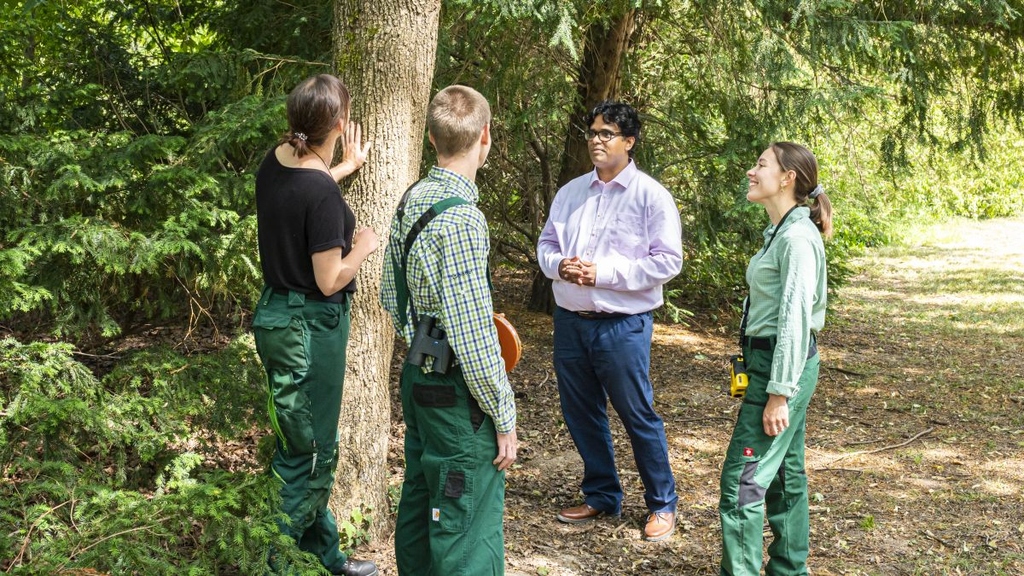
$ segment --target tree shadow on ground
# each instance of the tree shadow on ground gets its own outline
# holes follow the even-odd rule
[[[1024,383],[1021,366],[1024,250],[1004,240],[1024,236],[1024,220],[961,224],[964,239],[935,240],[920,247],[884,250],[859,262],[860,271],[832,302],[826,329],[819,337],[822,373],[808,416],[807,465],[811,497],[811,567],[815,575],[1024,574],[1024,520],[1019,511],[1024,508]],[[711,575],[719,572],[718,474],[739,403],[722,393],[729,355],[735,352],[734,336],[720,325],[692,320],[690,326],[657,324],[651,353],[657,408],[664,419],[680,497],[677,533],[665,543],[642,542],[639,534],[645,514],[642,488],[624,430],[613,416],[617,460],[626,493],[622,517],[574,527],[555,521],[558,509],[578,503],[582,463],[562,422],[551,360],[551,317],[526,311],[522,298],[527,286],[514,276],[496,283],[498,306],[518,328],[524,344],[524,359],[511,375],[519,409],[520,458],[508,477],[505,527],[509,576],[672,575]],[[392,468],[400,478],[400,422],[393,427]],[[395,574],[385,542],[370,547],[383,555],[382,574]]]

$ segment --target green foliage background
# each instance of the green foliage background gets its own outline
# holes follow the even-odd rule
[[[263,377],[244,326],[259,284],[252,185],[255,168],[284,127],[283,96],[301,78],[330,69],[330,2],[87,1],[0,2],[0,408],[0,570],[46,575],[81,566],[119,574],[252,574],[262,565],[264,549],[272,545],[297,566],[310,563],[277,533],[269,479],[260,473],[271,447],[229,472],[214,459],[214,447],[262,425]],[[585,30],[625,10],[641,11],[623,73],[622,97],[642,110],[646,128],[637,161],[675,194],[684,220],[688,261],[683,275],[670,285],[671,309],[713,313],[730,324],[742,291],[742,272],[766,222],[763,210],[745,202],[745,171],[769,142],[783,138],[805,143],[818,154],[825,188],[836,206],[836,238],[828,245],[833,286],[841,283],[857,250],[897,240],[906,222],[960,216],[979,218],[1019,215],[1024,207],[1021,63],[1022,7],[1019,1],[896,2],[813,1],[557,2],[452,0],[444,5],[435,84],[462,82],[479,88],[493,102],[495,146],[480,181],[498,263],[521,269],[534,267],[533,247],[559,170]],[[347,522],[347,545],[357,544],[371,515]]]

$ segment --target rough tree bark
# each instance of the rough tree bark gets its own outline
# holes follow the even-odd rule
[[[618,95],[621,82],[621,70],[636,24],[636,9],[626,9],[613,17],[594,22],[589,26],[585,36],[583,52],[577,77],[577,94],[576,107],[567,126],[562,163],[557,182],[558,189],[572,179],[593,169],[583,132],[588,128],[583,125],[585,116],[598,103],[607,99],[613,99]],[[538,270],[533,279],[529,309],[553,313],[554,302],[551,290],[551,280]],[[548,208],[553,198],[547,198]]]
[[[353,94],[353,119],[362,125],[364,138],[373,143],[367,162],[345,189],[345,195],[357,215],[358,226],[372,226],[381,238],[381,246],[363,266],[358,277],[358,292],[354,300],[345,389],[339,425],[341,435],[339,465],[330,507],[342,522],[355,510],[370,508],[374,521],[370,534],[381,539],[389,532],[387,489],[387,462],[390,421],[390,364],[393,348],[393,329],[389,318],[378,302],[384,247],[390,222],[400,194],[419,177],[426,113],[435,66],[440,0],[336,0],[333,39],[337,72]]]

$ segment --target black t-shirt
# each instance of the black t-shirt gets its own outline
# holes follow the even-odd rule
[[[256,176],[256,193],[259,255],[265,284],[273,288],[285,289],[324,297],[316,284],[311,257],[315,253],[341,246],[343,257],[350,252],[355,223],[355,215],[342,197],[337,183],[324,171],[283,166],[276,158],[275,147],[267,154]],[[338,293],[326,299],[341,302],[344,292],[355,292],[357,283],[353,280]]]

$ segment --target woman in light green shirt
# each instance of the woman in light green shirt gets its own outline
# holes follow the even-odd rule
[[[749,383],[722,469],[720,506],[723,540],[722,575],[757,576],[762,564],[762,530],[765,511],[773,534],[766,576],[805,576],[809,544],[809,518],[804,453],[806,409],[818,379],[819,361],[814,337],[824,324],[826,297],[826,266],[823,239],[832,233],[832,205],[817,180],[818,165],[811,151],[795,143],[778,142],[771,145],[747,173],[749,186],[746,199],[764,206],[772,223],[764,230],[765,244],[749,263],[745,276],[750,289],[741,326],[741,340]]]

